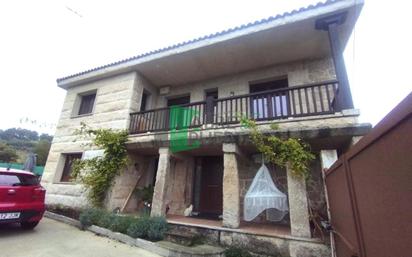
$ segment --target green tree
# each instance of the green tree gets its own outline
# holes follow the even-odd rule
[[[0,143],[0,161],[5,162],[12,162],[17,160],[18,156],[15,150],[6,144],[2,143]]]
[[[52,142],[53,138],[54,137],[48,134],[43,133],[39,136],[39,140],[44,140],[50,142]]]
[[[309,177],[309,163],[314,160],[315,156],[311,152],[309,146],[299,138],[290,138],[284,139],[272,134],[266,134],[260,131],[255,121],[243,118],[241,120],[242,125],[250,130],[250,138],[253,143],[259,152],[263,154],[265,160],[281,167],[286,167],[287,165],[291,167],[294,175],[301,176],[307,178]],[[271,130],[274,131],[278,130],[278,124],[271,124]]]
[[[38,134],[36,131],[26,130],[28,129],[16,128],[10,128],[3,131],[0,131],[0,139],[7,140],[15,139],[22,140],[31,141],[35,141],[39,139]]]
[[[51,144],[49,141],[45,140],[41,140],[37,142],[34,148],[34,153],[37,154],[37,165],[44,166],[47,160],[47,159]]]

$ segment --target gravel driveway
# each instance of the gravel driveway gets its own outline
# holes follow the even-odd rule
[[[106,238],[97,236],[90,232],[86,231],[82,231],[74,227],[47,218],[43,218],[39,225],[32,231],[27,231],[21,230],[19,226],[0,226],[0,255],[3,257],[79,257],[115,257],[128,256],[151,257],[159,257],[157,255],[136,247],[132,247],[116,241]]]

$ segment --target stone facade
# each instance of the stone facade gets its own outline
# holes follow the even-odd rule
[[[153,184],[155,172],[155,167],[157,160],[156,158],[144,158],[139,155],[129,153],[129,166],[120,174],[122,175],[116,177],[114,184],[107,196],[105,207],[110,210],[111,210],[124,208],[124,212],[133,213],[142,208],[141,199],[137,195],[134,190],[137,188],[143,188]],[[131,196],[127,202],[126,201],[131,191],[134,191]]]
[[[73,133],[83,122],[94,128],[128,129],[129,123],[129,114],[140,110],[143,91],[148,95],[146,109],[165,107],[168,99],[175,96],[190,95],[190,102],[202,101],[205,97],[205,90],[217,89],[219,98],[249,93],[249,83],[287,77],[289,86],[294,86],[336,79],[331,58],[300,61],[273,66],[261,69],[179,86],[174,86],[166,90],[154,85],[137,72],[132,72],[76,86],[68,90],[42,181],[47,190],[47,203],[68,205],[74,207],[83,207],[87,205],[86,193],[80,184],[60,182],[66,153],[79,153],[91,148],[84,145],[88,140],[77,140]],[[151,215],[156,216],[170,214],[183,215],[185,209],[194,202],[194,175],[196,167],[195,159],[207,155],[223,156],[223,208],[222,213],[224,229],[238,228],[243,221],[243,203],[244,197],[261,163],[256,158],[256,151],[250,149],[251,143],[247,141],[248,132],[238,124],[224,126],[205,125],[196,133],[189,134],[201,141],[202,147],[195,153],[174,154],[169,150],[170,133],[165,132],[130,135],[128,144],[130,164],[117,178],[107,197],[105,204],[109,210],[125,207],[124,211],[134,213],[142,209],[142,202],[133,193],[125,206],[125,201],[136,186],[141,188],[155,183]],[[311,236],[308,207],[322,214],[326,213],[320,163],[318,157],[311,167],[312,177],[307,181],[294,179],[287,170],[268,165],[273,179],[280,190],[288,194],[291,212],[281,223],[291,226],[291,234],[302,239],[284,238],[277,238],[224,231],[219,232],[219,244],[240,246],[258,244],[262,251],[273,251],[292,256],[300,256],[302,251],[327,256],[328,247],[318,242],[300,241]],[[328,115],[285,119],[277,121],[282,136],[295,136],[309,138],[324,136],[327,130],[331,137],[335,131],[357,125],[357,112],[347,112]],[[79,94],[96,91],[96,98],[92,115],[76,116],[75,111],[79,103]],[[267,223],[266,216],[263,212],[251,223]],[[271,122],[262,122],[258,125],[264,130],[269,130]],[[212,151],[208,147],[216,147]],[[215,235],[215,231],[208,234]],[[146,149],[150,149],[146,155]]]
[[[84,190],[81,185],[69,182],[60,182],[65,161],[65,154],[72,153],[80,153],[86,150],[90,150],[90,147],[85,145],[90,141],[80,139],[74,135],[75,130],[80,128],[80,124],[83,122],[94,128],[102,128],[127,129],[128,125],[129,113],[136,110],[135,102],[132,98],[137,88],[142,87],[139,83],[138,79],[139,75],[135,72],[125,74],[85,84],[68,89],[54,137],[42,179],[42,184],[47,190],[46,203],[51,204],[61,204],[76,207],[81,207],[87,204]],[[76,116],[76,106],[79,106],[80,96],[86,92],[96,92],[96,96],[92,114]]]
[[[190,156],[181,156],[181,158],[172,158],[171,163],[173,167],[170,171],[170,179],[168,183],[168,188],[166,197],[166,201],[169,208],[168,214],[179,215],[183,215],[185,209],[189,207],[190,204],[192,204],[192,192],[193,188],[192,184],[194,172],[194,158]]]
[[[137,72],[132,72],[78,85],[68,89],[46,166],[42,182],[47,189],[47,202],[51,204],[60,203],[80,207],[87,204],[84,191],[81,185],[60,182],[66,153],[80,153],[90,148],[83,145],[88,142],[77,138],[73,133],[83,122],[94,128],[128,129],[129,113],[139,111],[143,90],[149,95],[147,109],[166,106],[166,98],[187,94],[191,95],[191,102],[203,100],[205,90],[214,88],[218,89],[219,98],[233,95],[245,94],[249,92],[249,83],[286,76],[291,86],[334,79],[335,75],[332,62],[329,58],[314,60],[308,60],[272,66],[262,69],[212,79],[205,81],[172,87],[167,94],[160,94],[160,90]],[[96,97],[92,115],[77,116],[75,112],[78,107],[81,93],[96,91]],[[115,198],[122,198],[126,190],[113,189],[117,192],[110,194]],[[172,213],[180,213],[187,203],[187,201],[172,209]],[[108,204],[110,208],[120,204],[109,200]],[[130,174],[126,171],[124,175],[127,181]],[[146,140],[150,141],[151,136],[147,135]],[[117,180],[117,186],[123,183]],[[128,188],[132,185],[122,184]],[[177,171],[178,176],[182,175]]]
[[[331,80],[336,78],[333,66],[333,62],[329,57],[323,59],[299,61],[285,64],[271,66],[266,68],[212,79],[204,81],[177,86],[170,88],[169,93],[152,98],[151,102],[152,106],[154,105],[158,108],[165,107],[167,99],[176,96],[180,96],[189,94],[191,102],[201,101],[205,100],[205,91],[212,89],[217,89],[219,98],[227,97],[233,95],[249,94],[249,87],[250,83],[274,79],[287,77],[289,86],[295,86]]]

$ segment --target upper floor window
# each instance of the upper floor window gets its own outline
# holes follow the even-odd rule
[[[285,79],[280,79],[257,83],[250,84],[250,93],[258,93],[251,98],[251,112],[254,119],[266,119],[282,117],[287,117],[289,112],[289,98],[286,92],[269,93],[271,89],[272,90],[280,89],[288,87],[288,82],[287,78],[283,78]],[[262,93],[267,91],[268,93]]]
[[[89,114],[93,112],[93,108],[96,96],[96,93],[91,93],[93,94],[89,94],[81,96],[80,105],[79,109],[78,114],[79,115]]]

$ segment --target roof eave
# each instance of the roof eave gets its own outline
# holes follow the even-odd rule
[[[188,43],[184,43],[179,46],[164,50],[164,49],[148,53],[138,57],[133,57],[127,60],[124,60],[77,74],[63,78],[57,80],[57,85],[63,89],[67,89],[74,86],[93,81],[124,73],[132,72],[137,70],[136,67],[140,64],[175,55],[191,51],[236,38],[240,38],[247,35],[281,26],[285,26],[308,19],[316,17],[320,17],[334,13],[356,6],[362,7],[364,0],[355,1],[351,0],[343,0],[341,1],[332,2],[322,6],[301,11],[292,12],[288,15],[284,15],[271,21],[234,30],[232,32],[224,33],[220,35]]]

